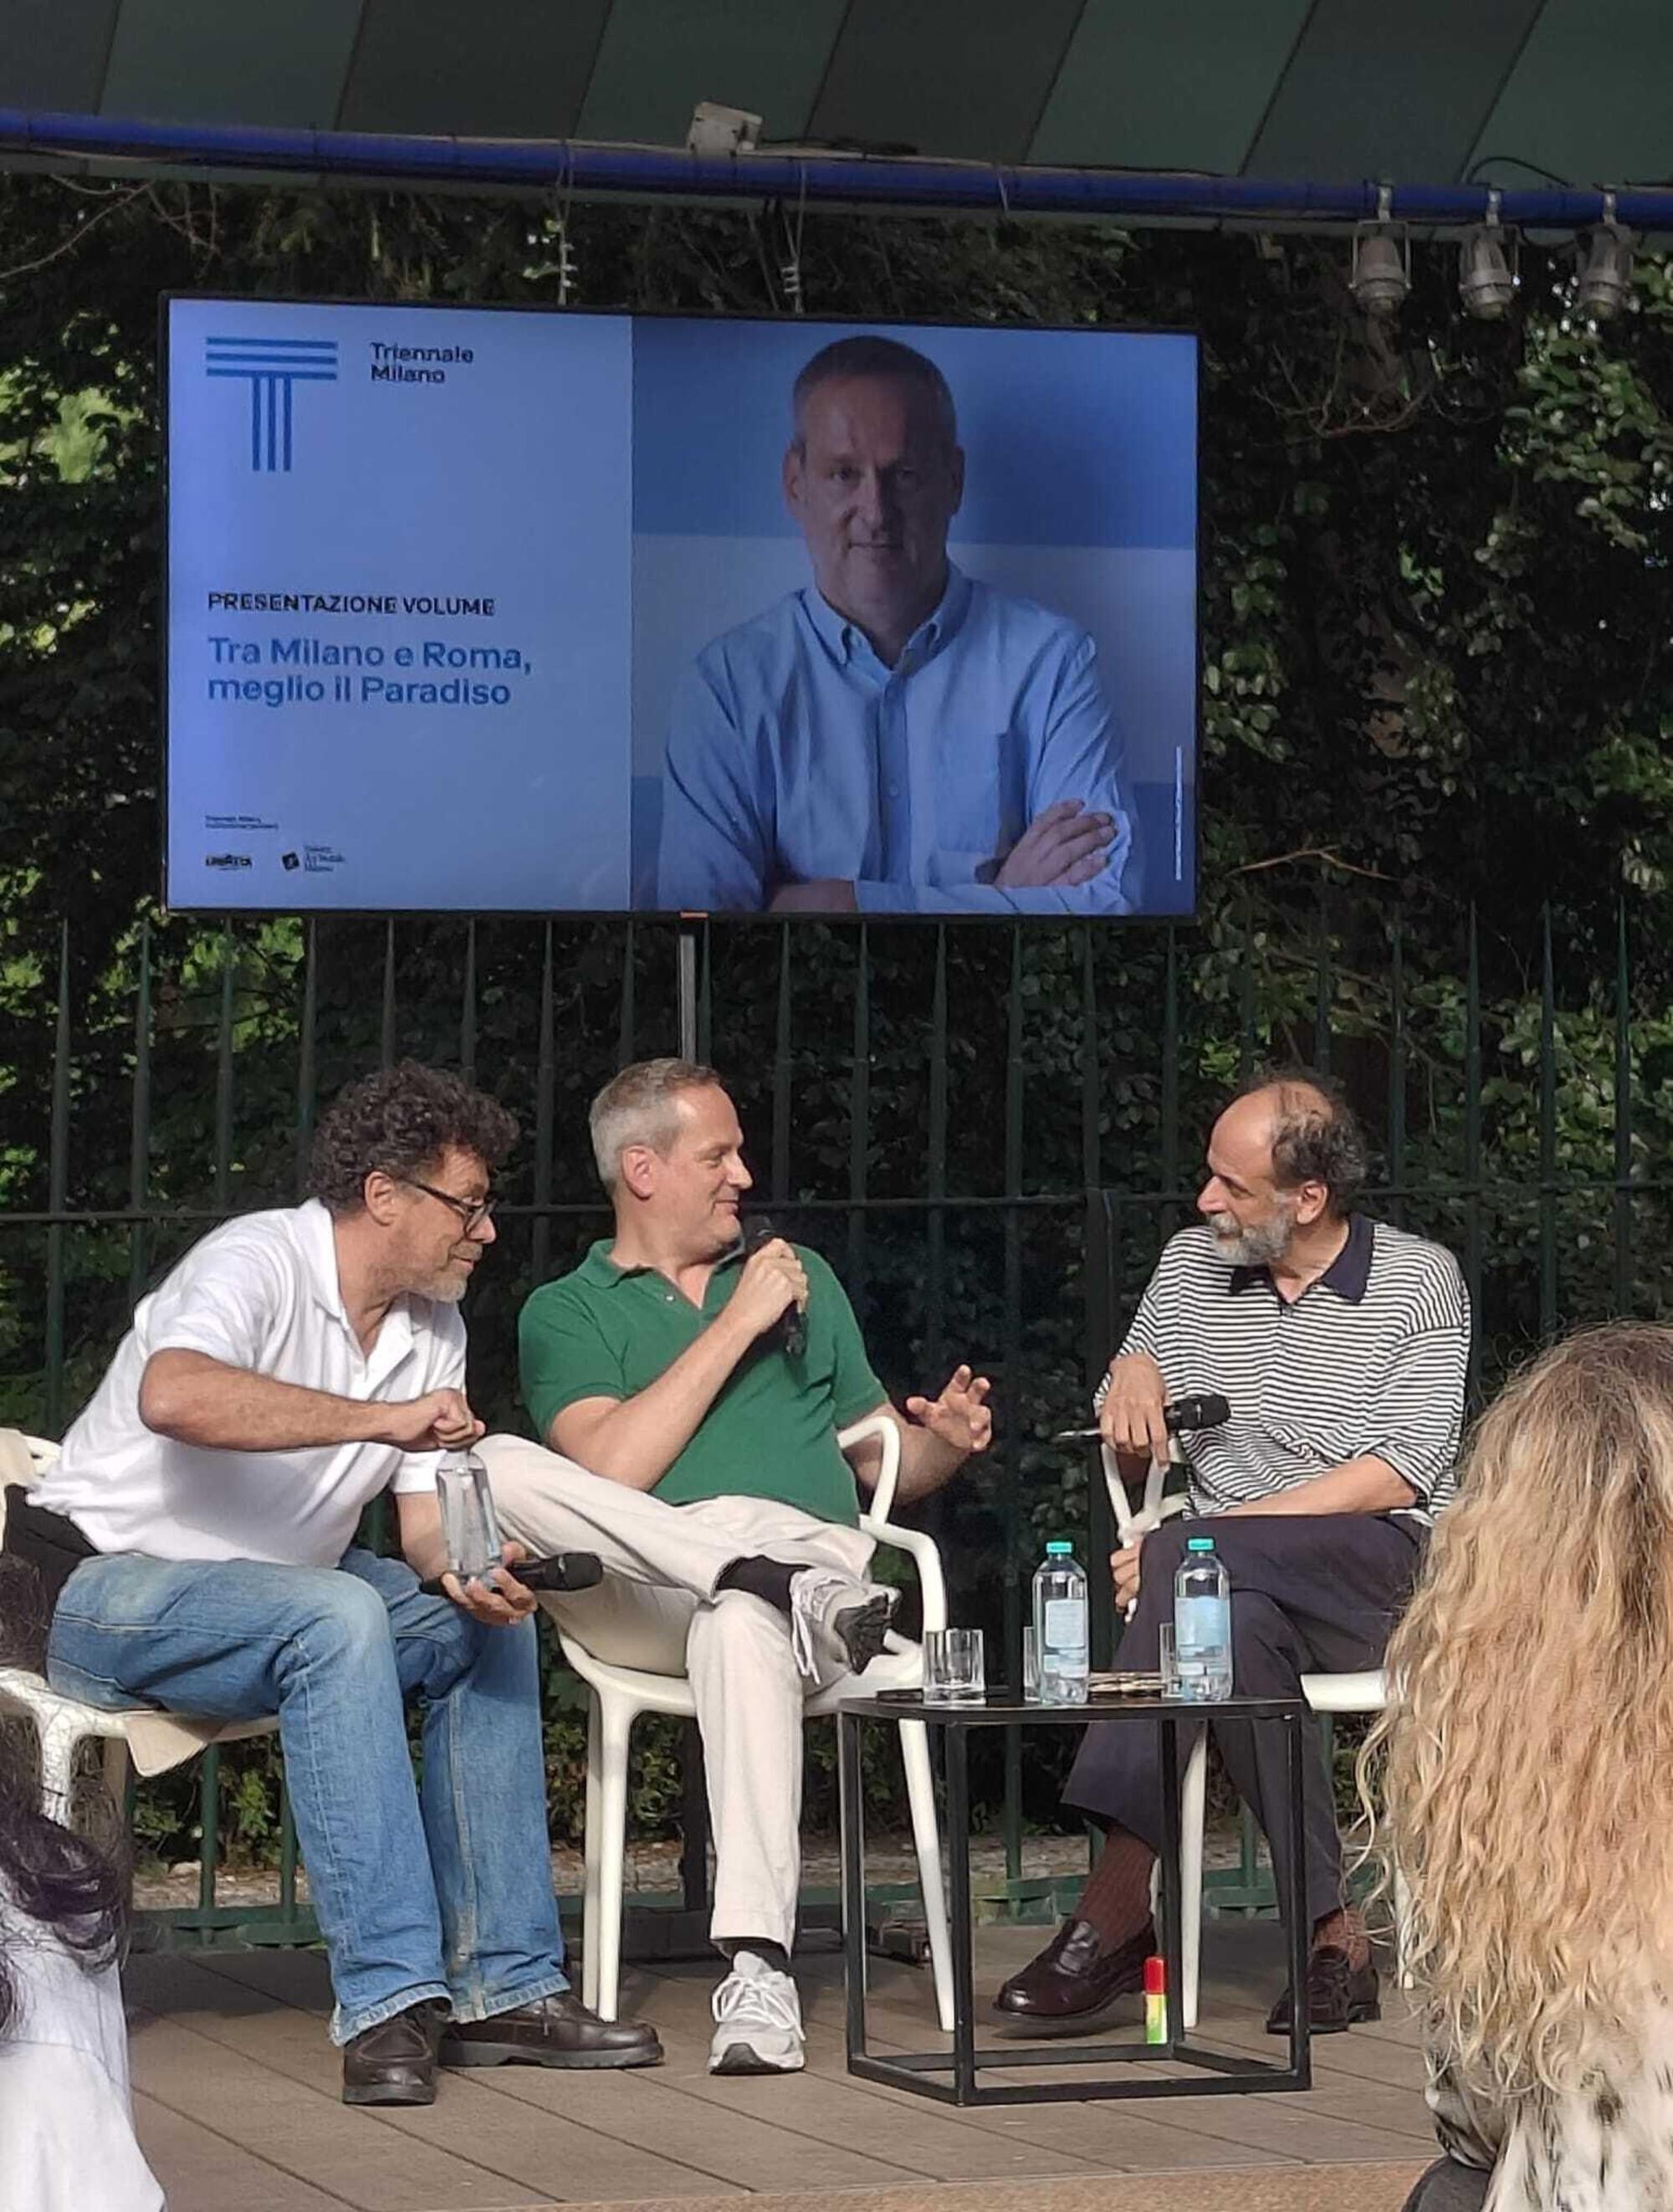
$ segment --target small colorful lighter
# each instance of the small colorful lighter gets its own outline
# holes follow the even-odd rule
[[[1144,2011],[1145,2040],[1148,2045],[1164,2045],[1168,2039],[1165,1961],[1161,1957],[1153,1955],[1146,1960],[1144,1969]]]

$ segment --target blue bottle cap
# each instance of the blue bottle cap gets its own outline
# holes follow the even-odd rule
[[[1187,1551],[1193,1553],[1211,1552],[1214,1548],[1213,1540],[1209,1537],[1203,1536],[1187,1539]]]
[[[1065,1540],[1052,1540],[1048,1542],[1046,1548],[1048,1556],[1072,1555],[1072,1543]]]

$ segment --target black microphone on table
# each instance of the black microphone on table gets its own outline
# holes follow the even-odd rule
[[[801,1358],[806,1345],[806,1322],[803,1310],[793,1302],[785,1310],[771,1329],[763,1333],[763,1340],[776,1345],[792,1358]],[[768,1219],[758,1220],[748,1232],[745,1243],[746,1257],[778,1238],[779,1232]]]
[[[1229,1419],[1232,1409],[1225,1395],[1211,1392],[1190,1395],[1169,1402],[1164,1408],[1164,1423],[1170,1435],[1191,1433],[1218,1427]],[[1055,1432],[1049,1440],[1054,1443],[1100,1442],[1102,1431],[1096,1425]]]

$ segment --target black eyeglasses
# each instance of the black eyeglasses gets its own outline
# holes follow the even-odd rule
[[[442,1202],[459,1216],[465,1235],[470,1235],[492,1217],[496,1201],[492,1196],[473,1202],[431,1185],[418,1178],[409,1176],[397,1178],[408,1185]]]

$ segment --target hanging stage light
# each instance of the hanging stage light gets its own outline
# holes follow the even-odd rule
[[[1603,193],[1602,221],[1590,234],[1582,255],[1577,299],[1582,310],[1596,323],[1610,321],[1620,313],[1630,295],[1634,240],[1633,231],[1615,221],[1615,198],[1613,192]]]
[[[1410,289],[1409,243],[1404,228],[1391,222],[1391,188],[1379,186],[1377,219],[1355,227],[1349,287],[1356,303],[1373,319],[1391,319],[1403,303]]]
[[[1499,222],[1500,191],[1488,191],[1486,222],[1466,231],[1460,249],[1458,289],[1466,313],[1482,319],[1502,318],[1514,298],[1518,280],[1506,246],[1507,235]]]

